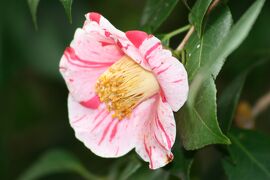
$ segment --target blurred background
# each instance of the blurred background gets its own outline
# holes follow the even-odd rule
[[[60,2],[56,0],[41,0],[38,8],[37,17],[38,30],[35,30],[26,0],[10,0],[1,2],[0,11],[1,24],[0,29],[0,116],[1,123],[0,130],[0,179],[15,179],[21,174],[46,151],[53,149],[64,149],[76,155],[81,162],[91,171],[97,174],[106,174],[111,166],[116,160],[99,158],[89,151],[82,143],[75,139],[74,133],[68,122],[67,101],[68,92],[63,80],[59,73],[58,68],[59,61],[66,46],[68,46],[73,37],[76,28],[82,26],[84,19],[84,14],[91,11],[99,12],[107,18],[118,28],[124,31],[138,28],[146,0],[77,0],[73,2],[72,11],[73,23],[70,25]],[[218,94],[243,69],[250,63],[264,59],[270,59],[270,28],[269,24],[270,12],[270,2],[267,1],[249,36],[237,51],[230,56],[217,80],[218,88]],[[252,106],[264,95],[270,91],[270,65],[269,61],[261,66],[256,67],[248,77],[240,100]],[[188,24],[188,16],[189,10],[181,0],[172,13],[155,34],[167,33],[182,26]],[[229,1],[230,6],[235,22],[249,6],[253,0]],[[270,107],[259,115],[256,121],[256,128],[270,135]],[[45,177],[45,179],[81,179],[77,174],[57,174]],[[180,43],[181,35],[172,39],[171,46],[175,48]],[[194,1],[187,1],[191,8]],[[206,167],[196,174],[203,174]],[[206,165],[211,167],[211,161]],[[205,166],[201,163],[196,166]]]

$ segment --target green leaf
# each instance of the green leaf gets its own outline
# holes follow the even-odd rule
[[[201,37],[202,31],[202,27],[204,18],[210,4],[211,4],[212,0],[197,0],[190,12],[189,16],[189,20],[191,24],[193,24],[199,36],[200,37]]]
[[[214,51],[210,61],[205,65],[209,67],[207,67],[214,76],[215,77],[217,76],[227,57],[236,49],[237,49],[247,36],[256,20],[262,8],[265,1],[266,0],[256,0],[251,6],[242,16],[239,20],[232,28],[224,40],[217,49],[218,50]]]
[[[225,6],[220,6],[213,10],[209,17],[207,18],[205,27],[204,28],[204,32],[200,39],[197,34],[193,33],[185,47],[187,54],[187,59],[186,68],[188,73],[189,81],[193,81],[192,80],[201,66],[207,64],[212,53],[221,43],[229,32],[232,24],[232,17],[229,8]]]
[[[195,103],[191,105],[187,103],[184,107],[180,112],[179,123],[180,133],[183,143],[184,147],[189,150],[193,150],[212,144],[229,144],[230,140],[222,133],[220,129],[217,121],[216,106],[216,89],[213,78],[209,77],[203,84],[203,86],[199,87],[200,96],[196,97],[194,101]],[[189,80],[191,81],[199,68],[207,63],[212,51],[216,48],[216,45],[220,44],[222,40],[226,35],[229,31],[232,23],[232,19],[231,14],[228,8],[224,6],[220,6],[213,11],[207,20],[204,32],[201,38],[201,40],[195,32],[190,39],[185,48],[187,55],[187,59],[186,68],[189,76]]]
[[[232,141],[232,145],[228,147],[232,159],[223,160],[223,164],[224,168],[229,180],[237,180],[241,179],[246,180],[252,180],[256,179],[261,180],[266,179],[270,179],[270,158],[269,154],[270,150],[270,137],[264,135],[259,133],[246,130],[233,130],[229,135]]]
[[[197,100],[201,95],[200,90],[201,92],[201,86],[204,86],[205,81],[212,75],[215,79],[218,74],[225,61],[225,58],[234,50],[239,46],[248,34],[258,15],[265,1],[263,0],[256,0],[252,5],[244,14],[240,19],[233,27],[228,34],[221,43],[211,54],[208,61],[202,66],[190,86],[189,97],[187,103],[189,107],[193,107]]]
[[[208,78],[210,79],[206,80],[199,90],[200,94],[196,99],[194,106],[190,106],[186,105],[182,108],[179,114],[179,129],[183,144],[186,150],[191,150],[198,149],[211,144],[230,144],[230,140],[222,133],[220,129],[217,121],[216,108],[216,90],[213,78]]]
[[[244,84],[246,79],[247,74],[246,70],[245,72],[241,74],[237,77],[228,85],[227,86],[222,93],[218,102],[218,115],[221,128],[226,132],[228,132],[231,126],[232,120],[235,113],[235,110],[239,100],[242,90]]]
[[[45,176],[56,173],[70,172],[77,173],[86,179],[91,180],[96,180],[101,179],[89,173],[77,159],[71,154],[66,151],[62,150],[52,150],[46,153],[25,172],[20,176],[19,180],[31,180],[38,179]]]
[[[265,1],[266,0],[256,0],[252,5],[242,16],[238,22],[234,25],[230,31],[214,51],[211,52],[211,55],[206,63],[201,67],[199,72],[196,75],[196,77],[191,85],[190,95],[189,104],[193,104],[195,100],[198,93],[199,88],[203,83],[209,76],[213,75],[214,78],[216,78],[228,55],[232,53],[243,41],[246,38],[261,10]]]
[[[118,179],[121,180],[128,180],[130,176],[134,174],[141,166],[142,165],[140,161],[137,159],[134,158],[130,161],[129,162],[125,169],[123,170]]]
[[[178,2],[180,0],[147,0],[143,13],[141,21],[141,26],[146,30],[150,32],[152,32],[156,30],[166,19],[170,14]]]
[[[39,4],[39,0],[27,0],[29,8],[30,8],[30,10],[33,22],[36,29],[37,29],[38,25],[37,27],[37,9]]]
[[[65,10],[65,11],[70,23],[72,23],[72,11],[71,13],[72,9],[72,6],[73,0],[60,0],[60,1],[62,4]]]

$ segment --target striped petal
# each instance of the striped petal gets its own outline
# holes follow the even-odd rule
[[[188,95],[188,88],[189,90],[188,83],[187,73],[181,62],[172,56],[171,52],[169,50],[159,49],[157,48],[156,50],[152,50],[152,51],[148,56],[148,61],[153,73],[154,73],[161,87],[163,96],[163,101],[164,101],[168,102],[171,107],[173,111],[177,111],[182,107],[186,100]]]
[[[145,161],[149,162],[149,167],[152,169],[156,169],[164,166],[170,162],[173,158],[173,154],[171,153],[171,149],[174,143],[176,134],[176,128],[173,113],[168,103],[164,103],[158,95],[156,98],[156,105],[151,107],[154,109],[149,109],[149,111],[152,111],[152,116],[148,117],[150,119],[144,120],[144,125],[140,135],[139,136],[136,147],[136,151]]]
[[[109,113],[103,103],[100,105],[98,109],[90,109],[85,107],[81,105],[70,96],[69,95],[68,103],[69,115],[70,123],[75,132],[76,137],[81,141],[94,153],[102,157],[117,157],[121,156],[125,154],[135,147],[136,142],[144,121],[144,116],[148,117],[152,116],[148,110],[151,107],[155,104],[155,99],[150,99],[138,105],[134,111],[129,119],[124,119],[120,121],[112,118],[112,113]]]
[[[69,91],[74,98],[79,102],[91,108],[96,108],[98,104],[97,98],[94,89],[97,78],[110,66],[116,61],[122,57],[123,53],[118,47],[112,39],[102,36],[97,33],[88,33],[81,29],[77,29],[75,34],[74,39],[69,47],[65,50],[64,54],[61,59],[60,64],[60,71],[65,80],[68,87]]]

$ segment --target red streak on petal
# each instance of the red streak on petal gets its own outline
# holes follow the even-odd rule
[[[184,80],[180,79],[178,80],[176,80],[171,83],[178,83]]]
[[[144,146],[145,150],[148,155],[150,163],[150,167],[152,170],[153,166],[152,155],[152,150],[150,146],[148,150],[146,143],[145,138],[144,136]]]
[[[106,113],[105,114],[102,118],[101,116],[101,119],[99,121],[94,127],[91,131],[92,132],[97,128],[100,126],[100,125],[106,118],[110,113],[108,112]]]
[[[72,62],[67,54],[64,54],[66,59],[68,62],[69,63],[75,66],[83,68],[96,68],[99,66],[95,66],[93,67],[94,66],[89,66],[77,64]]]
[[[167,102],[164,91],[161,89],[160,92],[160,94],[162,102]]]
[[[125,33],[127,37],[130,41],[131,42],[133,43],[136,48],[139,48],[143,42],[144,40],[148,38],[148,34],[142,31],[139,31],[135,30],[133,31],[128,31]]]
[[[170,67],[170,66],[167,67],[157,72],[156,74],[159,75],[164,72],[168,70]]]
[[[79,103],[85,107],[89,108],[94,109],[98,108],[101,102],[100,101],[99,97],[96,95],[90,99],[86,101],[82,101]]]
[[[114,43],[101,41],[100,40],[101,46],[105,47],[104,46],[114,45]]]
[[[114,121],[113,118],[109,124],[108,124],[104,130],[101,138],[98,144],[99,145],[102,143],[109,130],[110,127]]]
[[[110,66],[115,62],[96,62],[88,60],[81,59],[81,58],[76,55],[75,50],[71,47],[67,47],[64,53],[64,54],[69,61],[68,55],[69,56],[71,60],[78,61],[87,65],[89,66],[87,67],[94,67],[92,68],[99,67],[105,67]]]
[[[157,68],[161,68],[159,67],[163,65],[161,62],[159,65],[152,68],[152,70],[156,69]]]
[[[94,123],[98,118],[106,109],[103,109],[101,110],[100,110],[94,118]]]
[[[154,132],[154,137],[158,143],[163,149],[167,150],[167,149],[158,139],[155,133]]]
[[[89,14],[89,18],[91,21],[95,21],[96,22],[99,24],[100,23],[101,15],[99,13],[93,12]]]
[[[160,46],[161,43],[159,42],[157,43],[148,50],[145,54],[145,56],[144,56],[147,61],[148,61],[147,57],[156,49]]]
[[[168,154],[166,155],[167,159],[167,161],[168,163],[172,161],[174,157],[172,153],[171,152],[168,156]]]
[[[111,133],[110,137],[110,141],[109,139],[110,143],[114,138],[117,132],[118,125],[119,121],[114,125],[114,126]]]
[[[156,119],[158,124],[160,128],[164,134],[165,135],[168,147],[168,149],[171,149],[172,145],[171,146],[171,141],[163,126],[158,117],[156,115]]]
[[[123,47],[120,41],[117,41],[117,44],[120,49],[123,48]]]
[[[85,115],[82,116],[72,122],[73,124],[78,122],[84,118],[85,117],[87,116]]]
[[[112,34],[111,33],[107,31],[105,31],[105,36],[108,37]]]

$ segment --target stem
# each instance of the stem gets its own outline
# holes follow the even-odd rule
[[[177,48],[176,51],[180,51],[178,52],[182,51],[182,50],[187,42],[194,31],[195,29],[193,25],[189,30],[188,32],[182,41]]]
[[[163,42],[165,40],[167,40],[173,37],[174,36],[175,36],[188,30],[189,28],[190,30],[191,24],[190,26],[189,24],[185,26],[175,30],[165,35],[163,39],[162,38]]]

